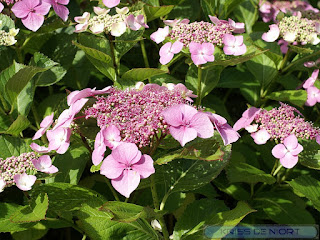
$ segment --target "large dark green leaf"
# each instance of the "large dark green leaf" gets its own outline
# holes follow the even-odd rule
[[[161,17],[165,16],[171,12],[174,6],[175,5],[161,6],[150,6],[146,4],[145,6],[144,4],[144,10],[146,14],[148,22]]]
[[[267,96],[266,97],[266,98],[278,101],[287,102],[289,102],[300,107],[304,106],[305,103],[307,99],[307,92],[304,90],[283,90],[285,91],[273,92]]]
[[[300,163],[305,166],[310,168],[320,170],[320,151],[319,144],[313,140],[303,140],[302,144],[303,146],[303,150],[299,155],[299,163]]]
[[[1,135],[3,136],[0,136],[0,150],[1,148],[0,156],[1,158],[5,158],[13,156],[18,156],[23,153],[28,152],[32,151],[31,150],[28,143],[22,139],[17,137],[13,137],[5,135]]]

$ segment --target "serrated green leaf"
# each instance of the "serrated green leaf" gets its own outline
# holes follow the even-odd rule
[[[313,204],[314,208],[316,208],[319,212],[320,210],[320,181],[317,180],[310,176],[303,175],[296,178],[289,182],[290,186],[296,191],[297,191],[305,196],[309,199],[310,199]]]
[[[25,116],[19,115],[18,117],[10,126],[4,133],[9,134],[15,136],[19,136],[20,133],[27,128],[30,124],[29,120]]]
[[[265,97],[268,99],[270,99],[283,102],[289,102],[293,104],[301,107],[304,106],[305,103],[307,99],[307,92],[304,90],[283,90],[285,91],[273,92],[267,96]]]
[[[299,155],[299,163],[303,165],[312,169],[320,170],[320,152],[319,145],[317,142],[310,140],[303,140],[302,144],[303,146],[303,150]]]
[[[143,40],[142,35],[143,37],[144,29],[141,30],[135,31],[130,30],[128,31],[127,31],[119,37],[118,36],[114,42],[114,46],[116,58],[116,60],[119,64],[121,58],[141,40]]]
[[[40,193],[36,198],[32,198],[29,205],[22,208],[13,214],[10,219],[13,222],[19,223],[30,222],[36,222],[45,219],[49,204],[48,197],[49,196],[45,193]]]
[[[268,174],[261,170],[253,166],[246,163],[240,162],[238,163],[234,163],[230,165],[227,169],[227,176],[231,184],[232,183],[239,182],[254,183],[261,182],[269,184],[272,184],[276,182],[276,180],[272,175]]]

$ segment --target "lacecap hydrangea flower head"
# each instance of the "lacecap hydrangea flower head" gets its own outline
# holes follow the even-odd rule
[[[273,156],[280,159],[280,163],[287,168],[291,168],[297,164],[298,160],[298,154],[303,150],[303,146],[298,143],[298,139],[315,140],[319,143],[320,133],[320,128],[313,126],[313,123],[305,121],[300,112],[295,108],[286,104],[281,103],[280,108],[274,108],[268,111],[263,109],[252,107],[245,111],[240,119],[235,124],[233,128],[237,131],[244,128],[250,133],[255,143],[259,145],[264,144],[269,140],[274,140],[277,144],[272,151]]]
[[[214,61],[214,52],[215,46],[222,48],[225,54],[237,56],[245,54],[247,49],[245,44],[243,42],[243,36],[239,35],[235,37],[234,33],[245,33],[244,23],[237,23],[230,19],[228,21],[224,20],[220,20],[216,17],[210,16],[209,15],[211,22],[207,22],[203,21],[190,23],[189,19],[178,20],[180,19],[170,20],[165,20],[163,24],[167,25],[163,28],[160,28],[149,37],[158,44],[162,42],[166,42],[160,49],[159,56],[160,54],[160,63],[164,65],[170,62],[174,55],[185,49],[191,54],[191,59],[195,65],[199,65]]]
[[[152,155],[161,141],[169,134],[183,146],[198,137],[203,138],[209,138],[213,136],[214,128],[219,132],[226,145],[238,140],[239,136],[222,116],[210,113],[206,113],[191,104],[196,96],[182,84],[166,84],[162,85],[137,83],[135,87],[122,90],[115,87],[107,87],[101,90],[87,88],[80,91],[71,92],[68,96],[67,101],[69,108],[62,112],[55,122],[52,115],[45,117],[33,139],[37,139],[46,134],[49,142],[48,146],[40,146],[34,143],[31,144],[32,149],[40,153],[47,153],[53,151],[59,154],[64,154],[69,147],[74,121],[79,118],[90,119],[96,119],[97,125],[100,129],[95,138],[92,160],[94,165],[100,165],[100,173],[110,179],[113,187],[126,198],[137,188],[141,179],[146,178],[155,172],[153,164]],[[106,156],[107,147],[111,150],[111,154]],[[88,105],[88,97],[93,98]]]

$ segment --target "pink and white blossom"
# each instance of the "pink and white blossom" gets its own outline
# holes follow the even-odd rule
[[[104,128],[97,133],[95,140],[94,149],[92,153],[92,161],[95,166],[99,165],[101,162],[103,160],[106,149],[106,146],[104,142],[103,132]]]
[[[179,19],[176,19],[172,20],[165,20],[163,21],[165,25],[172,27],[173,27],[177,24],[180,23],[187,24],[191,21],[188,19],[181,19],[183,20]]]
[[[268,132],[268,131],[264,129],[260,129],[259,131],[252,133],[251,132],[251,137],[253,138],[255,143],[259,145],[263,145],[264,144],[269,140],[271,136]]]
[[[250,125],[254,119],[257,114],[261,111],[261,109],[253,107],[252,107],[248,109],[243,113],[241,118],[234,124],[233,129],[237,131]]]
[[[150,27],[145,23],[144,15],[143,17],[143,15],[139,15],[136,17],[132,14],[131,14],[126,18],[126,22],[129,28],[135,31],[139,30],[141,27],[148,28]]]
[[[158,28],[158,30],[150,35],[150,39],[158,44],[165,40],[165,39],[169,34],[169,26],[165,26],[164,28]]]
[[[243,36],[234,36],[231,34],[225,34],[223,40],[224,45],[223,50],[226,55],[232,55],[237,56],[245,54],[247,50],[246,46],[243,42]]]
[[[264,41],[269,42],[273,42],[278,39],[279,35],[280,35],[280,31],[278,25],[274,24],[273,24],[269,26],[269,31],[267,33],[263,33],[262,38]]]
[[[6,181],[5,183],[4,179],[0,178],[0,193],[3,192],[4,189],[6,185]]]
[[[173,43],[169,42],[165,44],[161,47],[159,52],[160,58],[160,60],[159,60],[162,65],[164,65],[170,62],[175,54],[179,53],[183,48],[183,44],[181,42],[177,41],[172,44]]]
[[[105,6],[109,8],[112,8],[117,6],[118,4],[119,6],[120,0],[104,0],[102,1]]]
[[[188,89],[184,84],[180,83],[174,86],[174,90],[179,91],[180,91],[180,92],[184,98],[190,102],[192,102],[194,101],[190,98],[194,98],[198,97],[197,95],[193,94],[193,91]]]
[[[76,33],[83,32],[87,30],[89,24],[90,14],[89,12],[84,12],[82,16],[75,17],[74,20],[78,23],[75,27],[75,31]]]
[[[135,144],[131,143],[124,143],[112,150],[112,152],[103,162],[100,169],[100,173],[110,179],[113,187],[121,194],[127,198],[129,198],[131,193],[137,188],[140,182],[140,179],[146,178],[155,172],[152,158],[147,154],[142,155],[138,148]]]
[[[111,150],[116,147],[120,145],[122,142],[121,143],[121,138],[119,129],[115,126],[113,125],[111,125],[109,126],[103,130],[103,132],[104,144],[110,148]]]
[[[30,148],[34,151],[40,153],[46,153],[50,152],[49,148],[44,146],[41,146],[33,142],[33,143],[30,144]]]
[[[234,33],[238,33],[240,34],[245,32],[245,24],[243,23],[237,23],[231,19],[229,17],[228,21],[229,25],[234,29],[233,31]]]
[[[49,155],[43,155],[37,159],[33,159],[32,162],[34,166],[38,171],[46,173],[51,174],[58,172],[58,168],[52,165],[52,161]]]
[[[53,122],[54,113],[53,113],[50,115],[45,117],[40,124],[40,129],[37,131],[32,139],[33,140],[39,139],[46,131],[51,125]]]
[[[100,15],[109,13],[110,11],[110,9],[103,8],[97,7],[93,7],[93,10],[96,15]]]
[[[249,133],[253,133],[258,131],[258,124],[252,124],[245,127],[245,128]]]
[[[320,89],[316,88],[318,87],[312,86],[308,88],[307,89],[307,100],[305,104],[307,106],[314,106],[316,103],[320,102]]]
[[[121,15],[124,15],[128,13],[129,12],[129,8],[127,7],[120,8],[116,7],[116,12]]]
[[[35,182],[37,178],[35,178],[37,177],[32,175],[28,175],[25,173],[21,174],[16,174],[13,178],[16,185],[19,189],[23,191],[27,191],[31,190],[31,189]]]
[[[43,0],[43,1],[48,3],[48,4],[52,5],[53,8],[56,14],[64,21],[66,21],[68,19],[69,11],[67,7],[64,5],[68,5],[69,4],[69,0]]]
[[[77,101],[81,99],[97,95],[102,94],[108,93],[108,92],[111,87],[109,86],[101,90],[95,90],[96,88],[91,89],[89,88],[84,89],[80,91],[77,90],[70,93],[67,98],[67,104],[70,106],[76,102]]]
[[[41,27],[44,21],[44,15],[48,14],[49,11],[51,7],[51,5],[41,0],[21,0],[23,1],[16,2],[11,9],[17,18],[21,18],[21,20],[24,26],[29,29],[35,32]]]
[[[184,104],[181,104],[170,107],[162,112],[164,119],[169,126],[169,130],[171,135],[183,146],[188,142],[194,140],[197,136],[201,138],[209,138],[213,136],[214,129],[212,124],[207,114],[202,112],[198,112],[196,109],[191,106]]]
[[[214,54],[213,56],[214,50],[214,45],[211,43],[202,43],[202,44],[194,42],[191,42],[189,45],[189,49],[191,54],[191,58],[193,62],[195,65],[199,65],[204,64],[208,62],[213,62],[214,60]]]
[[[112,24],[111,30],[110,32],[112,36],[118,37],[125,33],[125,32],[127,28],[127,26],[125,22],[123,21],[124,22],[119,22]]]
[[[280,163],[286,168],[291,168],[295,166],[297,164],[298,160],[298,155],[302,150],[303,152],[303,146],[299,144],[297,139],[295,135],[290,135],[284,139],[283,144],[281,143],[276,145],[272,150],[272,155],[276,158],[280,159]]]
[[[47,136],[49,143],[48,147],[50,151],[53,150],[60,154],[64,154],[68,149],[70,144],[70,140],[71,134],[72,132],[70,128],[60,127],[54,130],[50,130],[47,132]]]
[[[207,112],[206,114],[210,117],[209,118],[219,133],[224,143],[224,145],[228,145],[232,143],[237,141],[240,137],[240,136],[237,131],[236,131],[228,124],[226,119],[217,114]]]
[[[312,86],[313,86],[318,77],[319,73],[319,69],[315,69],[312,74],[311,77],[310,77],[304,82],[303,87],[303,88],[307,89]]]

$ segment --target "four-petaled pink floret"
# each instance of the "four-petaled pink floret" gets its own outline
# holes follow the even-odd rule
[[[181,42],[177,41],[172,44],[173,43],[169,42],[165,44],[161,47],[159,52],[160,58],[160,60],[159,60],[162,65],[164,65],[170,62],[175,54],[179,53],[183,48],[183,44]]]
[[[225,36],[224,34],[223,42],[225,46],[224,46],[223,50],[226,55],[232,55],[237,56],[245,54],[247,50],[246,46],[243,42],[243,36],[234,36],[230,34],[226,34]]]
[[[191,54],[191,58],[193,62],[195,65],[199,65],[204,64],[208,62],[213,62],[214,60],[214,54],[213,56],[214,50],[214,45],[211,43],[202,43],[202,44],[194,42],[191,42],[189,45],[189,49]]]
[[[33,159],[32,162],[34,166],[38,171],[46,173],[51,174],[58,172],[58,168],[52,165],[52,161],[49,155],[43,155],[37,159]]]
[[[269,42],[273,42],[278,39],[279,35],[280,37],[280,32],[279,28],[277,24],[273,24],[269,26],[269,30],[270,29],[267,33],[263,33],[262,38],[264,41]]]
[[[16,185],[19,189],[23,191],[27,191],[31,190],[31,189],[35,182],[37,178],[36,176],[32,175],[28,175],[25,173],[21,174],[16,174],[13,178]]]

